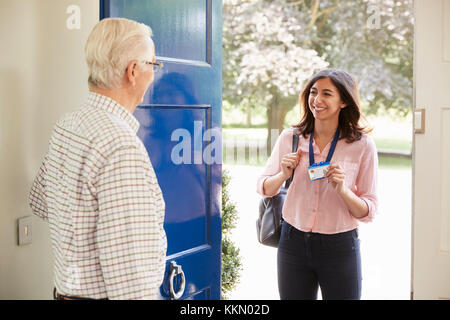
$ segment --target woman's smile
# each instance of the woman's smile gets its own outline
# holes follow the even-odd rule
[[[313,106],[315,111],[317,112],[315,113],[320,113],[320,112],[325,110],[328,108],[321,107]]]

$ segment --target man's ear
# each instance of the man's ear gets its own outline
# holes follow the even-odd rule
[[[128,65],[127,69],[126,70],[126,78],[129,83],[133,86],[135,86],[136,82],[137,70],[137,62],[135,61],[131,61]]]

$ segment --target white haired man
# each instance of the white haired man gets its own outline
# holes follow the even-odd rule
[[[155,51],[150,27],[131,20],[119,18],[109,18],[101,21],[94,27],[86,43],[85,51],[89,72],[89,92],[87,100],[79,109],[62,117],[54,127],[46,156],[30,191],[30,206],[35,214],[49,222],[54,258],[54,298],[61,300],[90,299],[154,299],[163,280],[167,243],[165,232],[163,228],[165,206],[161,191],[145,147],[136,135],[139,125],[132,114],[153,81],[154,75],[163,65],[155,60]]]

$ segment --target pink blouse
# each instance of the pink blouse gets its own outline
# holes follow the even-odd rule
[[[377,189],[377,176],[378,158],[375,144],[370,136],[363,134],[361,139],[352,143],[348,143],[343,139],[338,141],[331,163],[337,163],[344,169],[348,188],[368,204],[369,211],[368,215],[360,219],[353,217],[344,202],[326,179],[319,180],[312,182],[309,177],[307,170],[309,163],[309,134],[305,139],[301,134],[299,138],[298,147],[300,151],[300,161],[295,170],[293,181],[288,190],[282,213],[284,220],[296,228],[306,232],[314,232],[328,234],[340,233],[357,228],[358,221],[369,222],[373,220],[378,206]],[[284,155],[292,152],[293,128],[283,130],[278,139],[262,173],[257,182],[257,192],[261,195],[266,197],[276,195],[279,191],[273,194],[264,194],[263,185],[265,180],[281,171],[281,160]],[[314,140],[313,145],[315,162],[325,161],[331,146],[331,142],[320,152]]]

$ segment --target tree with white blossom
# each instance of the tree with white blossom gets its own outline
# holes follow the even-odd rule
[[[413,65],[413,33],[414,22],[412,0],[345,0],[339,2],[339,7],[330,14],[327,23],[332,28],[328,30],[318,30],[318,34],[327,41],[318,39],[312,45],[319,53],[327,55],[327,60],[333,67],[343,69],[351,73],[357,78],[360,92],[365,105],[365,113],[371,113],[384,112],[387,108],[401,115],[408,114],[412,109]],[[326,7],[330,6],[331,0],[320,0],[321,4]]]
[[[224,0],[223,14],[224,52],[224,98],[234,104],[242,103],[265,106],[267,110],[268,128],[282,129],[284,118],[288,110],[294,106],[304,81],[310,77],[314,72],[327,66],[346,70],[356,77],[364,104],[366,112],[376,113],[380,110],[393,109],[402,114],[410,113],[412,102],[413,38],[413,15],[412,0]]]
[[[268,141],[271,141],[271,129],[282,130],[286,113],[295,105],[305,80],[309,78],[317,71],[326,67],[328,63],[313,50],[304,46],[305,41],[314,34],[305,30],[304,26],[310,21],[307,14],[299,11],[286,0],[274,0],[269,2],[262,0],[225,0],[223,9],[224,29],[224,64],[223,68],[224,76],[224,96],[233,102],[238,103],[245,101],[255,104],[261,104],[267,107],[268,129]]]

